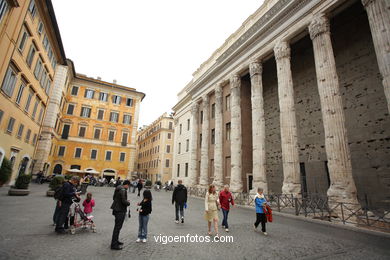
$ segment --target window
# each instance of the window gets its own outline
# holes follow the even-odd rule
[[[86,127],[84,126],[80,126],[78,136],[81,137],[85,137]]]
[[[67,114],[69,115],[73,115],[74,109],[74,104],[68,104]]]
[[[76,86],[73,86],[71,91],[71,95],[76,96],[78,95],[78,89],[80,89]]]
[[[185,163],[185,177],[188,177],[188,163]]]
[[[230,110],[230,104],[231,106],[230,101],[230,95],[227,95],[225,98],[225,110],[228,111]]]
[[[36,6],[35,5],[35,1],[33,0],[31,0],[30,4],[28,9],[32,16],[34,18],[36,14],[37,10]]]
[[[100,92],[99,95],[99,100],[102,101],[107,102],[108,100],[108,93]]]
[[[110,129],[109,134],[109,138],[108,136],[109,141],[114,141],[115,131],[111,131]]]
[[[77,148],[75,149],[75,153],[74,157],[77,158],[81,158],[82,150],[82,148]]]
[[[169,168],[169,159],[166,159],[165,167],[168,168]]]
[[[230,141],[231,126],[231,123],[227,123],[226,126],[226,140],[229,141]]]
[[[0,123],[1,123],[3,115],[4,115],[4,111],[2,110],[0,110]]]
[[[169,128],[170,130],[173,129],[173,123],[171,122],[169,122]]]
[[[45,49],[46,51],[49,44],[49,41],[47,35],[45,34],[43,39],[42,42],[43,45]]]
[[[36,51],[36,48],[34,44],[32,44],[28,53],[26,61],[29,66],[31,67]]]
[[[177,164],[177,177],[180,177],[180,164]]]
[[[92,160],[96,160],[97,158],[97,150],[95,149],[91,149],[91,152],[90,157]]]
[[[29,143],[31,134],[31,129],[28,129],[27,134],[26,132],[25,142],[28,143]]]
[[[127,114],[124,114],[123,117],[123,124],[129,124],[130,126],[131,122],[131,115]]]
[[[42,21],[40,21],[38,27],[38,33],[41,34],[42,34],[44,26]]]
[[[170,153],[170,145],[167,145],[166,148],[166,153]]]
[[[97,129],[99,128],[95,129],[94,134],[94,139],[100,139],[100,137],[101,129]]]
[[[191,130],[190,129],[190,119],[187,119],[187,131]]]
[[[36,145],[37,138],[37,134],[34,134],[32,142],[32,145]]]
[[[189,139],[187,139],[186,142],[186,152],[190,151],[189,150]]]
[[[121,144],[122,146],[126,146],[127,145],[128,137],[128,133],[124,132],[126,133],[122,133],[122,139]]]
[[[7,12],[8,6],[7,0],[0,0],[0,23],[3,17],[4,17],[6,12]]]
[[[171,133],[168,133],[167,136],[168,139],[171,139]]]
[[[37,110],[40,100],[37,98],[33,108],[32,117],[34,120],[35,118],[35,117]]]
[[[118,112],[111,112],[110,115],[110,121],[113,122],[117,123],[118,122],[119,114]]]
[[[81,111],[80,116],[83,117],[89,118],[91,114],[91,108],[87,107],[82,107]]]
[[[17,137],[20,139],[22,136],[24,128],[24,125],[22,124],[20,124],[17,134]]]
[[[48,78],[48,74],[45,68],[44,70],[43,68],[42,73],[40,79],[40,84],[42,88],[45,88],[45,84]]]
[[[63,127],[62,135],[61,138],[64,139],[68,139],[70,127],[70,125],[65,124]]]
[[[99,120],[103,120],[104,116],[104,110],[102,109],[98,109],[98,113],[97,118]]]
[[[65,155],[65,146],[59,146],[58,152],[58,156],[62,156],[61,157]]]
[[[182,132],[182,124],[180,124],[179,129],[179,133],[181,136]]]
[[[93,99],[94,97],[94,90],[88,89],[86,89],[85,92],[84,97],[89,99]]]
[[[28,38],[29,36],[30,38],[30,35],[26,29],[27,28],[24,28],[22,36],[20,40],[20,42],[18,48],[21,51],[23,51],[26,44],[26,42]]]
[[[32,98],[34,94],[35,93],[31,90],[30,89],[29,93],[26,103],[25,107],[25,111],[28,112],[29,110],[30,105]]]
[[[120,162],[124,162],[125,161],[126,153],[122,152],[120,154]]]
[[[19,105],[25,88],[25,82],[24,84],[23,80],[19,88],[15,102]]]
[[[43,66],[42,66],[43,64],[41,58],[39,58],[37,62],[34,70],[34,74],[37,80],[38,79],[40,78]]]
[[[128,106],[132,107],[133,105],[133,99],[131,98],[127,98],[126,101],[126,106]]]
[[[215,144],[215,129],[212,129],[211,132],[211,144]]]
[[[10,133],[12,133],[15,122],[15,119],[12,117],[10,117],[7,128],[7,132]]]
[[[112,152],[110,151],[106,151],[105,161],[106,159],[106,161],[110,161],[111,160]]]
[[[203,124],[203,111],[200,111],[200,123]]]
[[[43,111],[44,109],[42,105],[39,113],[38,121],[36,122],[40,123],[41,123],[41,122],[43,115]]]
[[[48,77],[46,83],[46,84],[44,88],[45,88],[46,95],[47,93],[49,95],[50,90],[51,86],[51,81]]]
[[[2,89],[4,93],[10,97],[12,97],[15,86],[16,80],[16,73],[11,66],[9,66],[5,77],[3,82]]]
[[[120,105],[121,101],[121,97],[117,95],[113,95],[112,98],[112,100],[113,104]]]
[[[199,147],[203,146],[202,145],[202,134],[200,134],[199,137]]]
[[[181,143],[179,143],[178,146],[178,154],[182,153],[181,152]]]
[[[215,117],[215,104],[216,103],[212,104],[211,109],[211,118],[214,119]]]

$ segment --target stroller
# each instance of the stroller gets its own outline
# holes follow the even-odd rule
[[[73,204],[71,205],[69,213],[70,221],[70,232],[71,234],[75,234],[76,230],[80,228],[85,229],[90,228],[95,234],[96,232],[96,227],[93,221],[93,216],[88,216],[83,212],[78,200],[73,200]]]

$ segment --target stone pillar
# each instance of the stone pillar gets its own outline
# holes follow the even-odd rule
[[[202,188],[206,188],[209,184],[208,169],[209,171],[209,130],[210,132],[209,125],[209,97],[206,93],[202,100],[203,114],[202,132],[201,149],[201,166],[200,173],[199,186]]]
[[[249,66],[251,81],[251,95],[252,117],[252,139],[253,147],[252,151],[253,157],[253,168],[252,172],[253,176],[253,188],[251,193],[256,193],[258,188],[262,188],[265,194],[268,194],[268,189],[266,173],[266,163],[265,140],[265,130],[264,107],[263,95],[262,74],[262,64],[256,62],[252,62]]]
[[[388,108],[389,113],[390,111],[390,10],[390,6],[386,7],[386,1],[382,0],[361,0],[367,12],[369,22],[375,50],[379,69],[382,77],[382,82],[387,102]]]
[[[219,83],[215,88],[215,134],[214,157],[214,180],[213,184],[219,189],[223,187],[223,102],[222,87]]]
[[[237,74],[233,74],[230,79],[231,95],[231,152],[231,170],[230,185],[231,191],[236,192],[242,192],[243,188],[242,175],[242,137],[241,114],[241,77]]]
[[[192,106],[191,111],[191,138],[190,159],[190,168],[188,182],[188,186],[195,186],[197,183],[197,175],[198,161],[197,157],[198,141],[198,134],[199,108],[199,104],[195,102]]]
[[[278,87],[278,91],[280,111],[281,143],[282,151],[283,171],[284,177],[282,189],[283,194],[292,194],[298,197],[301,193],[300,174],[299,161],[298,146],[297,131],[295,109],[293,84],[290,60],[290,48],[287,42],[283,41],[277,43],[274,50],[277,68]]]
[[[36,162],[34,166],[33,173],[37,173],[38,171],[43,170],[45,163],[49,163],[48,160],[49,155],[52,142],[52,139],[55,135],[56,129],[54,129],[58,114],[60,110],[60,104],[63,91],[66,91],[66,86],[65,86],[68,68],[69,67],[61,65],[57,64],[54,77],[53,86],[50,95],[44,119],[42,125],[42,129],[37,144],[35,155]],[[64,168],[63,171],[67,171]]]
[[[325,146],[327,155],[330,178],[330,187],[327,192],[330,200],[340,202],[357,203],[356,187],[352,175],[352,169],[348,141],[345,124],[345,119],[337,72],[330,35],[330,29],[329,20],[325,17],[321,15],[314,18],[309,27],[310,36],[313,43],[313,47],[318,87],[321,104],[325,138]]]

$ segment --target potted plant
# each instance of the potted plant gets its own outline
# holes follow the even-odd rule
[[[12,165],[10,161],[6,158],[4,158],[0,169],[0,187],[4,185],[4,184],[8,182],[12,174]]]
[[[57,188],[62,186],[65,180],[66,179],[62,176],[55,176],[51,181],[49,185],[49,189],[46,194],[49,197],[53,197],[55,192]]]
[[[31,181],[31,175],[26,174],[22,174],[17,177],[17,178],[14,186],[11,186],[10,191],[9,189],[8,195],[15,196],[24,196],[29,194],[29,189],[28,189],[30,181]]]
[[[150,180],[146,180],[145,185],[145,189],[150,189],[152,185],[152,182]]]

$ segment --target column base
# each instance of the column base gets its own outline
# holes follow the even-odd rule
[[[231,183],[230,186],[230,191],[233,192],[241,192],[243,191],[243,187],[242,182],[240,183],[235,182],[237,183]]]
[[[295,197],[301,197],[301,184],[293,183],[283,183],[282,189],[282,193],[285,194],[291,194]]]
[[[249,191],[250,194],[256,194],[258,188],[262,188],[264,194],[268,194],[268,184],[266,182],[260,181],[255,181],[257,182],[253,182],[252,186],[253,186],[252,190]]]
[[[327,192],[327,195],[330,203],[334,204],[337,203],[342,203],[359,204],[358,200],[357,199],[357,193],[355,189],[348,186],[350,185],[346,184],[332,184],[329,188]]]

